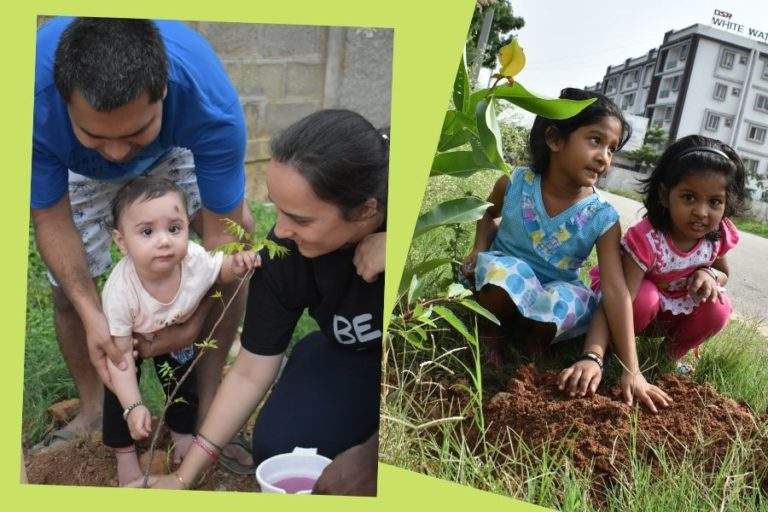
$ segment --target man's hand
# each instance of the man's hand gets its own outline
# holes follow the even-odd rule
[[[317,494],[364,496],[375,496],[377,484],[378,440],[378,432],[363,444],[353,446],[338,455],[324,470],[315,484],[312,493]]]
[[[656,404],[666,408],[673,402],[672,398],[660,388],[647,382],[641,372],[634,373],[626,370],[623,370],[620,380],[620,385],[625,402],[629,405],[633,404],[634,399],[642,403],[654,413],[658,412]]]
[[[602,377],[602,370],[596,362],[591,360],[579,360],[567,368],[561,371],[558,377],[558,389],[569,394],[570,397],[592,395],[595,393]]]
[[[84,322],[86,333],[86,339],[90,360],[104,384],[112,391],[111,381],[107,367],[107,357],[111,360],[113,364],[123,371],[127,369],[127,365],[123,358],[123,354],[114,342],[109,330],[106,318],[101,312],[95,316],[87,322]]]
[[[355,250],[353,261],[358,275],[367,282],[374,282],[385,269],[386,251],[386,232],[379,232],[368,235],[359,242]]]

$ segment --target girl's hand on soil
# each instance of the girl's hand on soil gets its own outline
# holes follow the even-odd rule
[[[181,482],[172,474],[167,475],[150,475],[147,484],[150,488],[173,489],[183,489]],[[144,475],[128,484],[124,487],[143,488],[144,486]]]
[[[378,232],[367,235],[357,245],[353,259],[357,274],[365,281],[370,283],[376,280],[381,273],[385,271],[386,249],[386,232]]]
[[[473,279],[475,274],[475,270],[478,252],[474,251],[463,259],[462,264],[460,270],[464,276],[468,279]]]
[[[131,411],[126,419],[132,439],[136,440],[140,440],[148,438],[152,430],[152,421],[150,412],[146,406],[141,405],[135,408]]]
[[[631,406],[636,398],[638,402],[643,404],[654,413],[658,413],[657,404],[665,408],[669,406],[674,401],[662,389],[647,382],[641,372],[634,373],[626,370],[623,370],[620,380],[620,385],[625,402]]]
[[[259,254],[251,250],[236,253],[232,255],[232,269],[235,274],[241,277],[253,268],[261,266],[261,259]]]
[[[588,360],[581,360],[576,362],[569,367],[561,371],[558,377],[558,389],[567,393],[571,397],[577,396],[582,397],[589,395],[593,395],[596,391],[602,377],[602,371],[598,364],[594,361]]]
[[[694,272],[688,279],[688,291],[690,296],[700,302],[710,302],[714,303],[716,300],[720,300],[720,287],[715,279],[706,271],[701,269]]]

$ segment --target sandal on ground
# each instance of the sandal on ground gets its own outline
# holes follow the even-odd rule
[[[221,465],[231,472],[240,475],[251,475],[255,472],[256,465],[252,463],[250,464],[243,464],[235,457],[225,455],[223,452],[219,454],[219,461]],[[251,447],[250,443],[241,430],[226,446],[235,446],[243,449],[250,454]]]

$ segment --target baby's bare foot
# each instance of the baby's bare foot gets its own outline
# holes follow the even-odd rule
[[[141,477],[142,473],[139,463],[136,451],[132,450],[133,451],[121,452],[115,451],[115,455],[117,460],[117,467],[118,483],[121,487],[125,486]]]
[[[193,438],[192,434],[183,434],[171,431],[171,436],[173,441],[174,447],[173,464],[180,464],[186,455],[187,452],[191,446]]]

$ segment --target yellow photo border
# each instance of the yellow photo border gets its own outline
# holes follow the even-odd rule
[[[55,510],[178,510],[203,511],[253,507],[283,511],[302,510],[324,511],[403,510],[410,507],[444,511],[471,509],[523,511],[544,509],[499,496],[380,464],[378,498],[292,497],[246,493],[176,492],[171,491],[25,485],[19,483],[20,436],[22,408],[29,200],[36,16],[57,14],[308,25],[390,27],[394,29],[391,151],[385,313],[385,324],[396,299],[396,293],[431,162],[475,0],[308,0],[237,2],[226,0],[211,2],[136,0],[129,2],[31,0],[7,5],[4,10],[5,27],[2,32],[3,64],[2,97],[3,102],[2,137],[5,156],[0,204],[0,217],[7,229],[6,248],[0,255],[0,281],[8,287],[2,310],[5,354],[2,358],[3,414],[7,419],[0,426],[2,495],[6,507]]]

